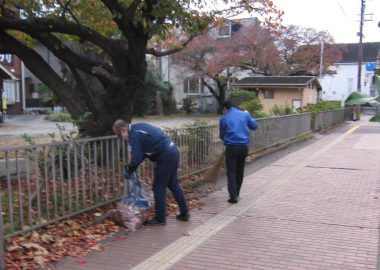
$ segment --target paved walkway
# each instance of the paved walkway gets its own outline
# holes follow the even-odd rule
[[[108,242],[105,250],[93,253],[81,258],[68,259],[58,265],[56,269],[105,269],[109,270],[128,269],[256,269],[277,269],[281,270],[310,269],[342,270],[367,269],[379,270],[380,172],[380,125],[363,121],[353,122],[322,135],[298,150],[269,163],[245,177],[240,202],[234,206],[226,203],[227,193],[225,188],[210,195],[204,199],[205,206],[191,212],[192,217],[191,222],[185,223],[170,218],[166,227],[145,227],[132,234],[118,235]]]

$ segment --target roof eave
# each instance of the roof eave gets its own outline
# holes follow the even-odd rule
[[[6,68],[1,64],[0,65],[0,69],[4,71],[10,78],[14,80],[18,80],[19,78],[13,74]]]
[[[308,85],[306,84],[259,84],[241,83],[233,83],[230,85],[235,86],[241,86],[258,87],[279,87],[277,86],[284,87],[305,87]]]

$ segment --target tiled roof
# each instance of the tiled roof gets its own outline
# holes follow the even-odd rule
[[[350,43],[346,44],[339,44],[337,45],[342,45],[343,51],[343,57],[341,61],[338,62],[341,63],[349,63],[358,62],[359,60],[359,44],[357,43]],[[370,42],[366,43],[363,43],[363,62],[376,62],[376,58],[378,55],[380,48],[380,42]]]

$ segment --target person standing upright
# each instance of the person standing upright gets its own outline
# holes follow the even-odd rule
[[[237,199],[240,193],[240,190],[243,182],[245,161],[248,154],[250,139],[250,130],[255,130],[259,127],[256,121],[247,111],[242,111],[234,107],[230,101],[226,101],[221,105],[223,106],[224,116],[220,119],[219,132],[220,139],[224,142],[225,148],[225,161],[227,173],[229,198],[228,203],[238,203]]]

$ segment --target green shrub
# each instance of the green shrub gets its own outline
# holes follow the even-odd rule
[[[49,121],[56,122],[73,122],[73,119],[72,119],[70,114],[66,113],[58,112],[60,113],[52,113],[47,116],[47,118]]]
[[[275,105],[271,108],[270,113],[272,115],[278,116],[287,115],[295,114],[295,113],[292,107],[287,104],[283,105]]]
[[[187,113],[185,114],[189,114],[196,111],[197,104],[193,100],[191,97],[185,97],[187,98],[183,98],[183,107],[182,105],[183,110]]]
[[[380,122],[380,115],[377,115],[373,117],[370,119],[370,122]]]
[[[315,104],[308,104],[305,106],[301,107],[296,110],[299,112],[315,112],[331,110],[336,110],[341,108],[341,104],[340,101],[320,101]]]
[[[263,118],[269,116],[263,110],[263,106],[260,100],[255,96],[252,99],[248,100],[245,101],[240,104],[239,108],[243,110],[247,110],[253,117],[258,118]]]
[[[177,112],[176,103],[176,101],[173,95],[173,91],[174,91],[173,87],[169,82],[165,82],[165,84],[167,87],[162,89],[161,92],[161,98],[163,107],[164,115],[168,115],[173,114]]]
[[[229,95],[229,99],[233,104],[234,106],[239,107],[240,107],[242,103],[258,98],[255,92],[246,90],[237,90],[239,91],[234,91]]]

